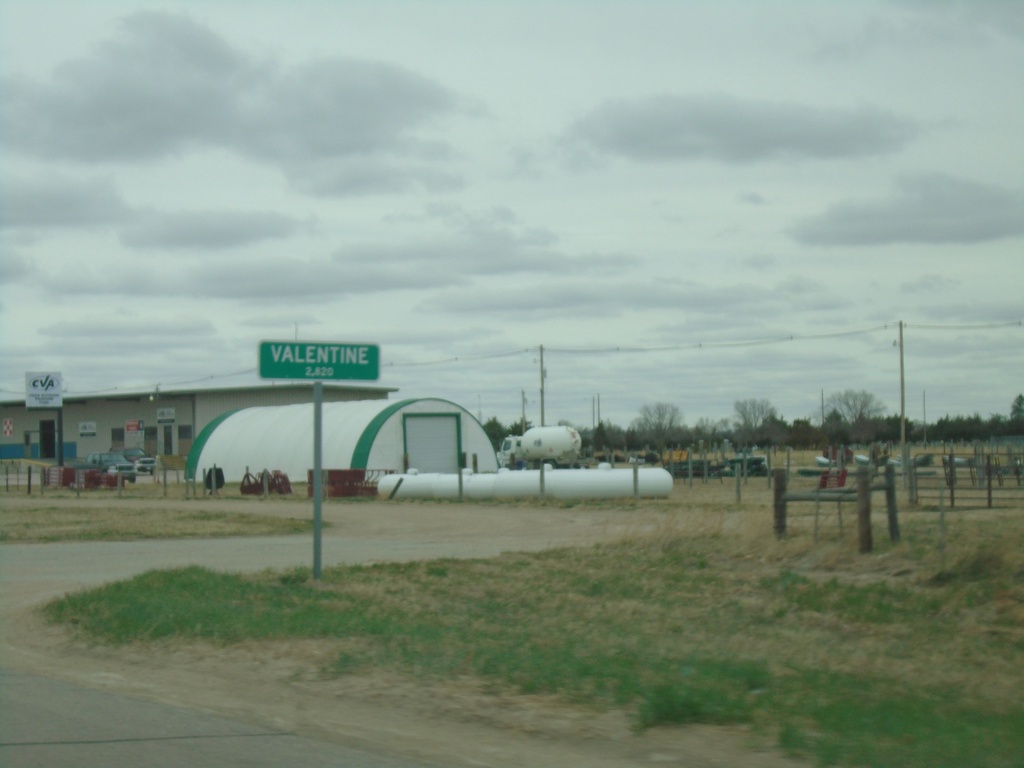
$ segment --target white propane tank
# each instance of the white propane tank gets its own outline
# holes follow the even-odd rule
[[[642,498],[664,498],[670,495],[673,485],[672,476],[663,468],[638,468],[634,490],[634,469],[614,469],[606,465],[595,470],[544,469],[544,497],[562,499],[596,499],[633,497],[635,493]],[[508,471],[502,469],[496,474],[463,474],[463,498],[479,500],[501,498],[541,498],[541,470]],[[458,474],[433,474],[401,475],[393,474],[382,477],[378,483],[378,495],[385,498],[405,498],[458,499]]]

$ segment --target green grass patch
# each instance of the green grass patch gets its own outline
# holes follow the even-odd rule
[[[950,690],[927,686],[911,689],[881,679],[832,673],[806,672],[785,684],[777,702],[786,708],[779,730],[779,744],[795,754],[814,755],[819,765],[850,765],[884,768],[895,766],[932,766],[936,768],[960,768],[964,766],[1020,768],[1024,745],[1024,712],[1019,706],[1008,711],[974,707],[950,695]]]
[[[848,621],[871,624],[891,624],[923,619],[935,614],[942,606],[942,599],[939,595],[923,592],[906,584],[894,585],[884,580],[866,584],[843,583],[834,577],[825,581],[815,581],[788,570],[776,577],[763,579],[762,584],[766,589],[782,595],[787,606],[797,610],[828,614]]]
[[[1024,602],[1024,589],[1012,564],[966,570],[970,576],[941,583],[897,581],[866,572],[854,578],[810,576],[790,561],[768,576],[742,551],[729,552],[718,540],[656,537],[590,547],[508,555],[486,560],[444,560],[325,569],[323,582],[312,583],[308,569],[243,576],[193,568],[154,572],[52,601],[44,610],[51,621],[70,624],[89,637],[116,644],[199,639],[227,644],[277,638],[321,638],[335,645],[334,662],[324,671],[337,676],[375,669],[439,679],[472,676],[524,693],[552,694],[588,707],[626,709],[640,728],[689,723],[745,723],[795,754],[812,756],[821,765],[892,766],[1020,766],[1024,748],[1024,646],[1019,639],[1024,623],[1014,607]]]

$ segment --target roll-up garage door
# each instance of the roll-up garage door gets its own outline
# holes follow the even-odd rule
[[[408,466],[422,473],[457,473],[459,469],[459,460],[461,449],[460,422],[458,414],[404,414],[405,450],[408,456]]]

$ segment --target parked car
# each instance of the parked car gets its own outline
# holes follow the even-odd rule
[[[135,460],[134,465],[135,471],[140,474],[154,474],[157,463],[157,458],[143,456]]]
[[[134,463],[143,458],[147,458],[147,454],[140,448],[127,448],[120,452],[125,458]]]
[[[137,479],[135,464],[127,461],[113,463],[106,468],[107,473],[114,475],[120,474],[125,481],[134,483]]]
[[[103,471],[107,470],[110,466],[118,464],[132,464],[132,462],[120,452],[103,452],[101,453],[91,453],[87,455],[84,464],[86,468],[102,470]]]
[[[100,453],[89,453],[83,462],[76,462],[73,466],[77,469],[91,470],[113,474],[121,473],[128,482],[136,482],[136,472],[134,464],[119,452],[104,452]]]

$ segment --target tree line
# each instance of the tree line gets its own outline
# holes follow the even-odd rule
[[[886,415],[884,406],[876,396],[864,390],[845,390],[831,395],[823,401],[822,417],[785,420],[768,399],[736,400],[732,418],[713,419],[701,418],[691,425],[686,424],[681,408],[666,402],[643,405],[638,415],[625,427],[602,421],[595,428],[574,425],[583,439],[584,451],[606,447],[623,448],[628,451],[662,450],[668,447],[715,446],[727,440],[737,447],[790,447],[800,450],[822,448],[826,446],[901,442],[901,422],[899,414]],[[931,423],[906,419],[906,440],[915,443],[930,443],[986,441],[995,438],[1024,436],[1024,397],[1023,393],[1012,401],[1008,415],[992,414],[986,419],[977,413],[970,416],[945,416]],[[522,433],[520,420],[505,425],[494,416],[482,425],[496,448],[506,435]]]

